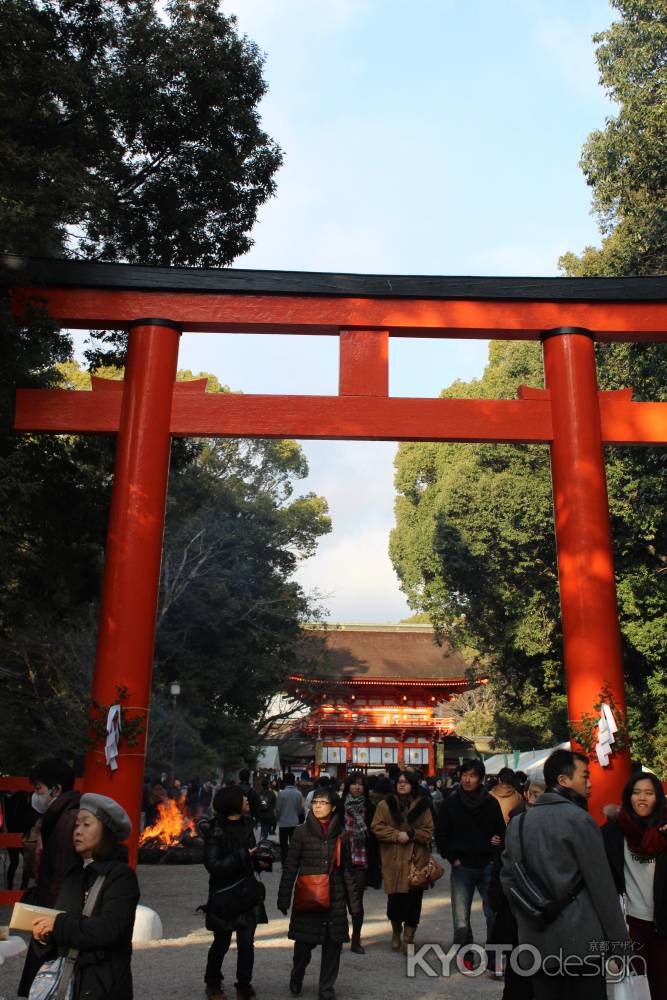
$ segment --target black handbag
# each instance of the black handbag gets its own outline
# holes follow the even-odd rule
[[[205,908],[207,914],[228,921],[233,920],[264,902],[266,891],[264,884],[253,875],[247,875],[230,885],[211,894]]]
[[[560,899],[554,900],[543,883],[527,866],[524,861],[524,824],[527,813],[523,812],[518,819],[519,831],[520,859],[512,863],[512,875],[516,884],[508,890],[508,897],[518,910],[534,924],[536,928],[541,929],[552,923],[567,905],[574,900],[584,886],[584,881],[581,877],[571,890]]]

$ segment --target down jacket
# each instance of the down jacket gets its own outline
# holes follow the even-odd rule
[[[332,814],[326,838],[321,825],[311,812],[304,823],[296,828],[290,842],[287,858],[283,867],[277,902],[278,909],[286,911],[290,907],[293,888],[298,875],[320,875],[330,872],[335,857],[337,836],[341,836],[341,855],[340,866],[334,866],[330,878],[330,907],[328,911],[316,912],[300,912],[292,909],[288,935],[290,939],[312,945],[322,944],[325,939],[326,927],[328,923],[331,941],[340,944],[349,940],[347,913],[348,904],[351,913],[359,913],[360,907],[356,885],[349,867],[348,835],[342,831],[340,816]]]
[[[394,793],[378,804],[372,823],[372,831],[379,842],[383,877],[383,886],[386,894],[409,892],[408,879],[411,859],[418,868],[426,865],[430,855],[430,847],[433,834],[433,818],[430,799],[426,796],[420,796],[413,800],[408,809],[407,815],[401,812],[398,797]],[[398,841],[398,834],[402,831],[408,832],[410,839],[405,845]]]
[[[257,846],[252,821],[249,817],[243,817],[236,821],[232,821],[216,818],[214,822],[200,821],[199,830],[205,838],[204,855],[204,863],[209,875],[209,901],[213,894],[232,885],[245,876],[254,877],[254,872],[260,870],[254,858],[248,852]],[[207,929],[216,932],[231,930],[258,923],[268,923],[268,918],[262,901],[251,911],[240,914],[232,920],[225,920],[207,911],[206,924]]]

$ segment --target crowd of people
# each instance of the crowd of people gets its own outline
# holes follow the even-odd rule
[[[459,970],[476,974],[482,953],[488,973],[504,981],[502,1000],[596,1000],[607,996],[606,975],[645,975],[652,1000],[667,1000],[667,815],[663,786],[651,773],[635,772],[600,829],[587,810],[591,787],[588,757],[559,749],[546,760],[542,782],[505,768],[489,779],[480,759],[468,759],[448,778],[427,781],[412,768],[377,775],[351,774],[342,783],[322,774],[306,796],[291,772],[275,784],[265,778],[254,784],[247,768],[217,789],[194,782],[176,791],[198,816],[210,886],[204,919],[213,936],[203,976],[207,1000],[226,1000],[222,965],[236,935],[236,1000],[251,999],[256,926],[268,921],[263,874],[275,864],[271,837],[277,830],[281,869],[276,908],[289,917],[288,938],[294,942],[292,964],[285,986],[299,997],[314,948],[320,945],[319,1000],[332,1000],[344,943],[363,956],[364,896],[369,889],[384,889],[390,949],[414,957],[424,894],[443,873],[443,860],[450,866],[453,947]],[[71,1000],[132,1000],[131,939],[140,888],[123,844],[132,828],[124,808],[106,796],[75,791],[73,770],[63,761],[52,759],[37,764],[30,776],[35,791],[21,814],[26,847],[22,886],[30,902],[61,912],[37,916],[18,992],[21,997],[46,996],[45,988],[71,979]],[[473,941],[471,910],[476,893],[481,898],[486,924],[485,951]],[[174,789],[158,791],[152,782],[145,794],[146,819]]]

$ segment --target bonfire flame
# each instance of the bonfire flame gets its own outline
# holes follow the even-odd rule
[[[155,823],[144,830],[139,839],[139,847],[155,842],[165,848],[178,845],[182,842],[184,833],[195,834],[194,821],[185,808],[184,797],[180,800],[169,799],[158,804],[158,817]]]

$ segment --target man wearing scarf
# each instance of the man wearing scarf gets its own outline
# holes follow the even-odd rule
[[[483,761],[477,759],[463,760],[460,785],[443,803],[437,816],[436,839],[439,853],[451,863],[451,895],[454,930],[454,942],[464,950],[473,940],[470,916],[475,889],[482,899],[487,926],[487,938],[490,936],[495,916],[488,899],[494,857],[500,849],[505,831],[505,823],[500,805],[488,792],[482,783],[485,773]],[[471,970],[472,962],[464,957],[464,965]]]
[[[556,750],[544,764],[545,792],[529,811],[511,820],[506,833],[506,845],[502,860],[501,883],[506,896],[512,888],[520,890],[515,874],[515,863],[520,862],[541,882],[550,899],[565,904],[553,921],[545,925],[539,924],[509,901],[518,926],[519,945],[531,945],[541,955],[541,964],[533,976],[533,996],[537,1000],[606,1000],[605,963],[612,954],[627,954],[629,941],[627,929],[607,860],[600,831],[587,809],[591,788],[588,757],[566,750]],[[533,958],[525,952],[517,957],[520,965],[533,965]],[[523,828],[523,847],[520,836],[520,824]]]
[[[602,829],[604,843],[617,891],[625,896],[627,921],[635,953],[645,962],[651,996],[655,998],[667,997],[667,816],[664,790],[654,774],[640,772],[633,775],[623,790],[621,810],[615,819],[610,819]],[[644,971],[641,960],[637,971]]]

